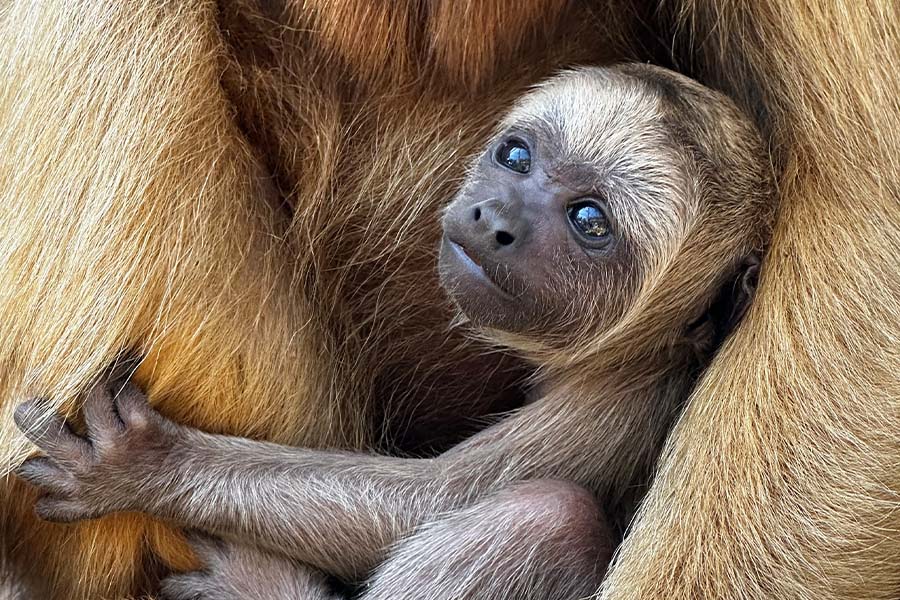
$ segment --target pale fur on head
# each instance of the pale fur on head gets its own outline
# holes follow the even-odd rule
[[[702,315],[718,290],[749,255],[761,256],[769,236],[776,204],[770,164],[757,131],[730,99],[675,73],[645,65],[627,65],[611,68],[581,68],[561,73],[526,94],[503,120],[494,137],[514,128],[539,129],[541,140],[562,165],[588,165],[609,183],[603,192],[622,233],[623,242],[636,257],[637,268],[616,274],[609,285],[631,289],[621,307],[600,304],[622,297],[613,289],[593,289],[567,273],[562,259],[557,283],[549,293],[571,298],[570,328],[556,339],[552,334],[541,339],[495,330],[483,331],[481,335],[522,352],[526,357],[551,370],[607,356],[638,354],[679,342],[688,324]],[[598,328],[592,315],[621,309],[622,317],[610,328]]]

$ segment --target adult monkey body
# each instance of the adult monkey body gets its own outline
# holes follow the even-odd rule
[[[0,376],[8,416],[16,399],[29,391],[74,398],[123,347],[149,350],[150,361],[141,375],[167,414],[198,426],[308,445],[364,439],[367,420],[359,411],[384,363],[353,369],[359,356],[401,356],[388,372],[419,384],[432,369],[403,368],[405,355],[444,351],[434,340],[395,334],[424,320],[436,332],[445,316],[431,309],[437,286],[422,286],[434,259],[418,254],[433,233],[409,228],[451,194],[447,176],[475,146],[506,98],[568,60],[598,61],[617,52],[613,39],[635,40],[633,56],[644,58],[630,8],[596,3],[596,22],[561,2],[537,1],[510,12],[504,3],[429,2],[429,7],[358,2],[306,4],[310,13],[256,17],[244,4],[216,13],[210,4],[5,3],[0,11],[4,84],[0,90],[2,270]],[[897,198],[898,60],[895,2],[673,3],[650,19],[649,39],[668,40],[681,17],[674,58],[702,81],[725,89],[753,113],[772,140],[784,202],[760,293],[744,327],[714,365],[678,430],[647,504],[605,585],[607,597],[893,598],[900,587],[895,433],[898,414]],[[177,549],[162,528],[128,516],[70,530],[35,522],[21,487],[6,483],[2,536],[28,585],[46,581],[67,598],[113,597],[137,590],[153,576],[144,548],[177,564]],[[277,182],[296,209],[292,227],[285,226],[267,169],[283,176]],[[25,456],[8,418],[0,439],[11,466]],[[108,304],[97,290],[130,290]],[[223,64],[243,67],[229,71],[223,97],[219,77]],[[252,156],[245,139],[259,146],[266,168]],[[297,241],[291,248],[269,232]]]
[[[441,281],[465,317],[530,360],[541,372],[540,396],[519,411],[434,459],[395,458],[291,448],[200,432],[176,425],[151,411],[139,391],[126,387],[114,401],[105,384],[97,387],[85,405],[86,438],[72,434],[58,416],[43,424],[40,399],[16,409],[16,421],[49,456],[27,460],[17,473],[40,488],[39,515],[68,522],[131,509],[281,551],[330,574],[357,580],[378,569],[363,598],[393,600],[404,598],[520,598],[576,600],[597,590],[615,542],[605,515],[612,515],[620,532],[628,522],[670,425],[712,352],[742,314],[752,293],[758,258],[770,233],[775,201],[766,154],[754,129],[727,98],[669,71],[645,65],[571,70],[528,94],[503,121],[503,129],[476,161],[444,217],[440,263]],[[233,548],[218,554],[206,543],[210,569],[165,582],[166,598],[241,598],[224,590],[244,586],[271,599],[297,567],[255,568],[254,558],[233,574],[214,574],[218,564],[232,561]]]

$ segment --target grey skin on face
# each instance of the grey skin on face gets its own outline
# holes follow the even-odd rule
[[[547,333],[543,329],[565,324],[571,302],[567,290],[573,282],[599,290],[604,289],[603,277],[622,268],[627,262],[623,245],[617,237],[609,206],[593,182],[599,177],[587,167],[577,168],[557,156],[552,145],[542,146],[542,153],[533,152],[537,135],[516,131],[506,133],[486,150],[472,176],[444,214],[439,269],[442,284],[466,316],[477,325],[513,332]]]
[[[244,544],[239,547],[204,545],[201,554],[214,567],[171,579],[166,587],[172,598],[229,598],[227,590],[253,589],[268,599],[291,594],[323,599],[332,593],[310,567],[354,582],[368,578],[362,599],[523,598],[571,600],[592,595],[601,581],[612,551],[643,493],[667,433],[723,335],[733,327],[752,293],[756,261],[769,235],[775,202],[766,156],[756,130],[728,99],[676,74],[644,64],[567,72],[525,96],[508,116],[444,215],[439,271],[448,294],[475,328],[533,361],[541,379],[540,397],[442,455],[421,459],[305,449],[207,433],[171,422],[154,410],[135,386],[99,384],[85,401],[86,436],[75,433],[60,416],[44,420],[39,399],[20,406],[15,415],[18,426],[47,455],[27,460],[17,473],[39,489],[38,514],[47,520],[74,521],[120,511],[141,511]]]

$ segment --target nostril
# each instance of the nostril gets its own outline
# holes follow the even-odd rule
[[[479,221],[481,217],[481,209],[477,207],[475,207],[473,213],[474,221]]]
[[[498,243],[504,246],[512,244],[515,241],[515,237],[511,234],[505,231],[496,231],[495,238]]]

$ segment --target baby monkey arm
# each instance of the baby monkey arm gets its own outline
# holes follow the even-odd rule
[[[344,452],[309,450],[203,432],[173,423],[152,409],[140,389],[129,383],[120,389],[100,384],[88,395],[84,408],[87,435],[78,436],[60,416],[41,420],[41,401],[31,401],[17,408],[15,419],[22,431],[47,454],[27,461],[19,468],[19,475],[42,491],[35,510],[46,520],[65,521],[94,518],[116,511],[140,511],[223,536],[252,542],[282,552],[340,577],[359,578],[383,561],[390,544],[403,537],[429,517],[470,503],[514,481],[541,477],[567,479],[593,487],[606,462],[621,453],[609,450],[609,442],[628,443],[628,436],[621,426],[599,435],[607,420],[574,412],[536,415],[549,407],[536,403],[435,459],[409,459]],[[615,464],[605,466],[611,477]]]

